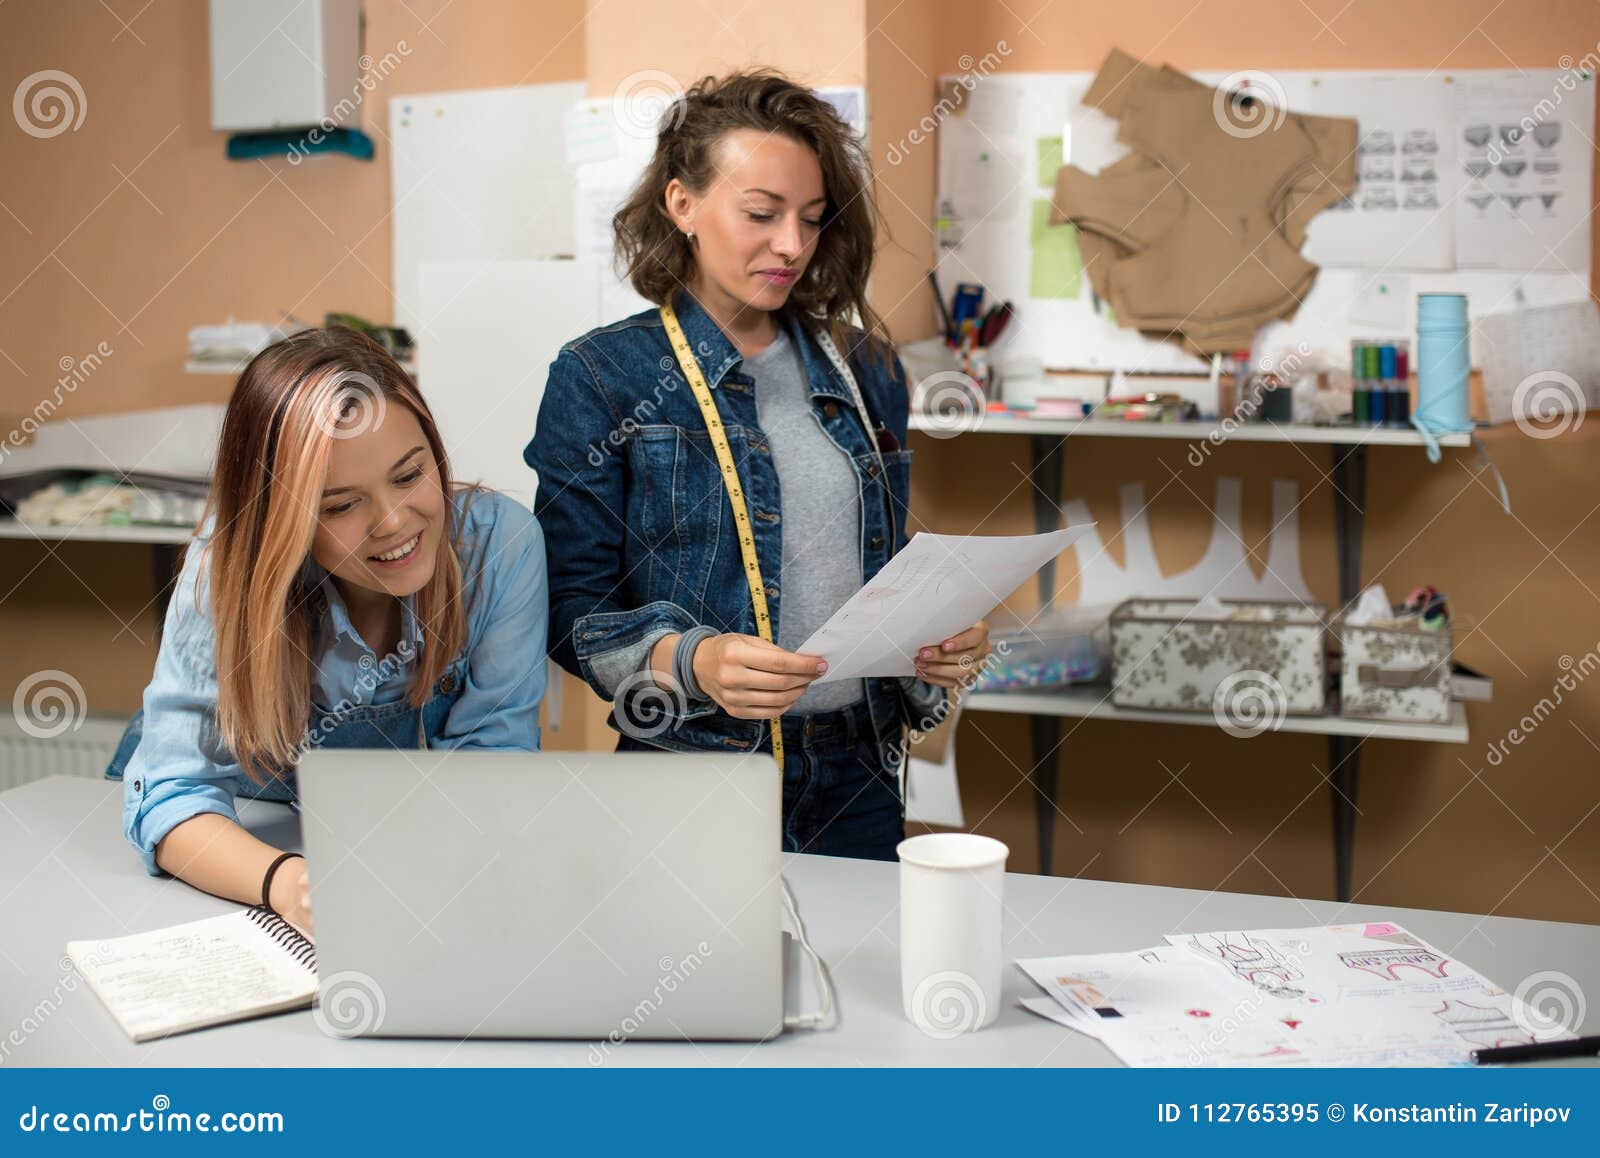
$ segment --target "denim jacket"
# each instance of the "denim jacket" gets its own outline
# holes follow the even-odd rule
[[[672,351],[657,309],[650,309],[566,343],[551,366],[535,433],[524,455],[539,477],[534,510],[550,541],[550,641],[553,658],[609,699],[610,692],[594,666],[608,654],[666,628],[678,632],[703,623],[720,632],[758,634],[728,496],[700,409]],[[779,315],[803,360],[814,414],[826,434],[853,462],[859,484],[861,573],[869,580],[905,542],[911,451],[904,449],[909,409],[904,368],[896,357],[891,373],[857,355],[850,363],[877,432],[882,466],[836,367],[793,311]],[[679,291],[673,306],[718,407],[744,489],[775,638],[784,607],[781,585],[781,503],[768,438],[758,423],[756,401],[738,349],[690,294]],[[770,742],[765,721],[735,719],[713,702],[669,703],[665,729],[649,742],[674,750],[756,750]],[[919,681],[874,677],[866,681],[866,700],[886,772],[897,766],[903,725],[920,726],[943,705],[943,690]]]

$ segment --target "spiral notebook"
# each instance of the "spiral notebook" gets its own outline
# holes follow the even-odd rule
[[[311,1006],[317,990],[316,956],[313,942],[272,911],[256,906],[221,916],[110,940],[68,942],[67,952],[75,967],[132,1040],[137,1043],[201,1028]]]

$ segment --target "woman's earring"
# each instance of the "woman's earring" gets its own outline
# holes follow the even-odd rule
[[[694,231],[692,229],[685,231],[685,236],[690,245],[692,246],[694,242]]]

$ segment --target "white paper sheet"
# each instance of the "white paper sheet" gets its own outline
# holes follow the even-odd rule
[[[1349,201],[1318,214],[1309,227],[1303,256],[1323,267],[1352,266],[1393,270],[1448,270],[1456,265],[1450,201],[1459,187],[1459,170],[1455,163],[1455,88],[1442,73],[1327,73],[1287,82],[1292,91],[1310,83],[1307,92],[1289,91],[1290,108],[1328,116],[1351,116],[1358,120],[1357,187]]]
[[[1468,1044],[1427,1009],[1408,1005],[1348,1005],[1341,1003],[1288,1006],[1274,993],[1261,989],[1216,962],[1175,944],[1140,951],[1018,961],[1019,967],[1049,992],[1054,1011],[1024,1002],[1024,1008],[1101,1041],[1128,1066],[1198,1067],[1235,1066],[1468,1066]]]
[[[1246,984],[1201,958],[1169,945],[1139,951],[1019,960],[1016,964],[1054,999],[1064,1016],[1051,1018],[1102,1041],[1128,1065],[1200,1067],[1303,1063],[1306,1058],[1293,1039],[1293,1030],[1264,1012],[1265,1001]]]
[[[1458,168],[1465,184],[1454,206],[1458,266],[1582,273],[1589,267],[1593,136],[1595,100],[1593,80],[1573,72],[1538,71],[1529,73],[1465,74],[1459,80]]]
[[[1593,300],[1492,314],[1478,320],[1471,340],[1482,362],[1484,392],[1490,422],[1507,422],[1516,417],[1517,389],[1527,380],[1529,394],[1522,402],[1524,417],[1537,418],[1548,404],[1550,417],[1600,409],[1600,315]],[[1540,402],[1541,392],[1549,396]]]
[[[974,624],[1072,543],[1092,524],[1086,524],[1040,535],[1024,536],[960,536],[919,533],[797,650],[825,658],[830,668],[818,683],[872,676],[909,676],[914,674],[914,655],[919,648],[944,639]]]
[[[569,110],[584,94],[581,82],[398,96],[389,101],[394,315],[396,323],[408,327],[422,350],[433,337],[421,305],[420,272],[423,262],[523,260],[573,254],[573,167],[567,161]]]

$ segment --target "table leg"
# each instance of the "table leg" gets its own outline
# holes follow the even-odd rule
[[[1033,786],[1038,852],[1038,872],[1048,875],[1052,871],[1053,841],[1058,775],[1058,747],[1060,743],[1060,718],[1051,716],[1034,716],[1030,718],[1033,750],[1033,762],[1030,777]],[[1032,460],[1031,478],[1036,532],[1046,533],[1060,529],[1063,480],[1062,453],[1065,436],[1036,434],[1030,436]],[[1055,593],[1055,562],[1053,558],[1040,569],[1037,579],[1041,610],[1052,607]]]
[[[1329,736],[1329,752],[1330,768],[1329,781],[1332,810],[1336,899],[1343,903],[1350,900],[1356,816],[1357,785],[1362,737]]]

